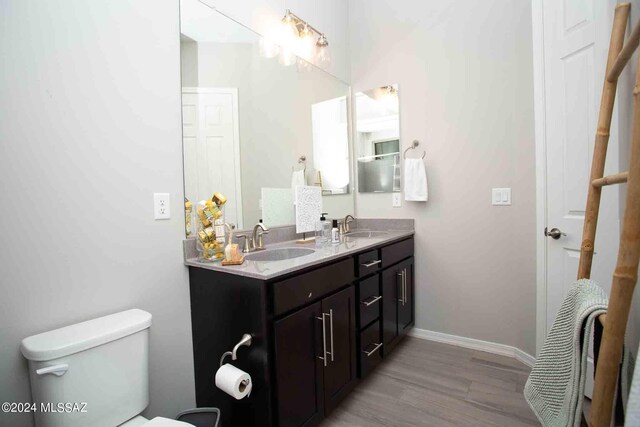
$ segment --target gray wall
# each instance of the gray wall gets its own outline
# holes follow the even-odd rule
[[[0,179],[3,183],[3,200],[0,206],[0,261],[2,297],[0,301],[0,401],[26,402],[31,400],[26,362],[18,349],[22,338],[51,329],[135,307],[149,311],[153,316],[150,344],[150,405],[146,414],[170,416],[195,404],[187,269],[182,264],[181,241],[184,235],[179,52],[178,1],[122,0],[99,2],[72,0],[42,2],[17,0],[1,2],[0,51],[5,65],[0,85],[2,112],[0,116]],[[153,192],[170,192],[172,220],[153,221]],[[31,416],[0,413],[0,426],[31,426]]]
[[[425,148],[430,197],[427,203],[403,202],[402,208],[392,208],[390,194],[358,194],[356,202],[358,217],[403,217],[416,218],[416,327],[429,330],[510,345],[535,355],[535,152],[534,147],[531,4],[524,0],[433,2],[406,0],[400,6],[393,0],[350,0],[350,45],[353,93],[390,83],[399,83],[401,121],[401,143],[405,149],[414,138],[421,141],[420,151]],[[491,207],[491,187],[513,187],[513,205],[509,207]]]

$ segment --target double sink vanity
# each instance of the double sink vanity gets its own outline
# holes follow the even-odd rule
[[[197,407],[220,407],[222,425],[263,426],[308,426],[317,424],[338,405],[340,401],[390,353],[401,338],[414,325],[414,243],[413,220],[358,220],[358,229],[344,235],[339,244],[316,248],[313,244],[296,244],[293,227],[272,228],[264,250],[247,254],[245,263],[239,266],[227,266],[199,261],[195,255],[193,238],[185,241],[185,262],[189,266],[191,307]],[[244,334],[252,335],[252,345],[238,350],[234,365],[250,374],[253,381],[253,390],[248,398],[236,400],[215,387],[213,379],[224,353],[233,347]]]
[[[197,406],[220,408],[220,426],[315,426],[330,413],[361,379],[370,374],[414,323],[414,220],[353,219],[356,196],[379,200],[383,194],[402,190],[399,93],[397,84],[381,81],[379,86],[353,94],[349,84],[271,40],[200,0],[180,0],[180,24],[185,212],[185,264],[189,267],[193,346]],[[219,192],[225,200],[212,214],[213,222],[230,232],[235,225],[233,242],[243,249],[244,262],[236,266],[200,260],[221,255],[222,233],[202,221],[197,212]],[[251,395],[237,400],[216,387],[214,378],[222,363],[230,363],[251,376]],[[325,217],[343,218],[341,243],[317,246],[313,243],[296,243],[322,228],[326,237]],[[242,262],[236,257],[227,257],[229,262]],[[274,23],[279,29],[283,23],[277,18]]]

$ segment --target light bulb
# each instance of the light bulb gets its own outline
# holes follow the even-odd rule
[[[279,33],[278,42],[280,46],[279,63],[285,66],[290,66],[296,63],[295,51],[299,38],[299,33],[293,18],[288,10],[281,22]]]
[[[316,63],[320,65],[324,65],[324,66],[328,65],[331,61],[330,53],[328,47],[329,43],[323,33],[318,39],[316,43],[317,52],[316,55]]]
[[[314,45],[313,34],[306,23],[305,23],[304,27],[299,36],[297,53],[300,57],[309,62],[312,58],[314,53]]]

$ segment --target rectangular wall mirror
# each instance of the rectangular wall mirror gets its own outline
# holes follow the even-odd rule
[[[355,142],[357,151],[358,191],[362,193],[375,192],[397,192],[401,191],[400,160],[399,103],[398,84],[390,84],[355,94],[356,130]]]
[[[234,224],[239,228],[250,228],[261,219],[270,227],[294,224],[293,185],[322,186],[322,209],[332,217],[339,217],[354,212],[354,202],[351,188],[350,145],[348,117],[350,86],[328,73],[295,56],[285,61],[265,54],[261,36],[255,32],[197,0],[181,0],[181,60],[185,196],[194,205],[218,192],[226,196],[225,221]]]

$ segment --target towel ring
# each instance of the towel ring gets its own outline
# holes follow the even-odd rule
[[[407,152],[411,149],[416,149],[417,146],[419,146],[419,142],[418,140],[414,140],[411,146],[404,150],[403,157],[404,159],[408,158],[406,156]],[[424,159],[426,155],[426,151],[423,151],[423,153],[421,159]]]
[[[302,164],[303,165],[303,169],[300,169],[306,173],[306,157],[307,156],[303,155],[298,159],[298,164]],[[292,171],[295,171],[295,167],[293,165],[292,167]]]

